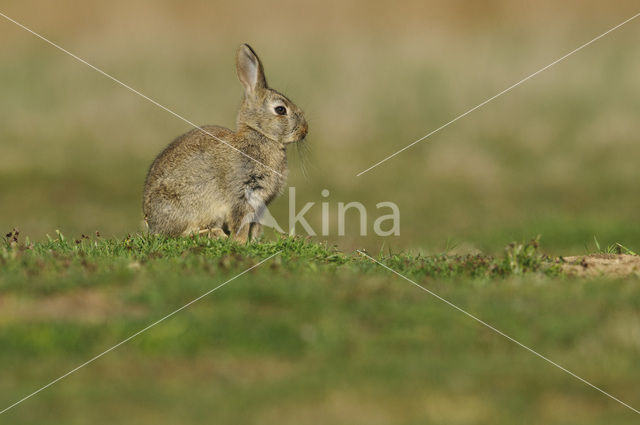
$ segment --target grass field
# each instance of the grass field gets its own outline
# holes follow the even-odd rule
[[[592,424],[638,422],[636,414],[358,254],[347,254],[298,238],[244,246],[205,238],[170,239],[138,236],[116,241],[93,236],[73,240],[60,234],[48,241],[33,243],[12,235],[0,250],[0,355],[1,361],[0,404],[3,408],[271,255],[279,254],[3,415],[1,423],[98,424],[242,423],[247,424],[379,424],[456,423],[493,424],[532,423]],[[542,255],[536,243],[509,246],[498,257],[441,255],[429,257],[400,254],[377,256],[380,261],[629,403],[638,406],[640,299],[638,274],[621,279],[593,278],[587,280],[565,276],[558,260]]]
[[[317,203],[305,217],[316,231],[321,227],[321,202],[329,203],[329,236],[285,238],[269,231],[262,243],[243,246],[202,238],[169,239],[147,236],[142,230],[141,196],[145,173],[154,156],[175,137],[190,129],[186,124],[0,17],[0,229],[8,235],[0,240],[0,410],[266,258],[277,255],[84,368],[1,415],[0,424],[437,424],[636,424],[638,415],[356,252],[357,248],[633,406],[640,409],[640,279],[636,253],[640,253],[640,142],[640,44],[640,20],[632,22],[366,174],[360,172],[638,12],[636,0],[493,1],[340,1],[222,2],[154,0],[96,2],[31,0],[0,5],[0,10],[195,123],[233,126],[241,92],[234,70],[234,52],[240,43],[249,42],[263,59],[269,83],[303,107],[310,124],[306,157],[291,148],[289,185],[295,187],[297,210],[308,201]],[[401,211],[400,236],[381,238],[372,233],[376,202],[394,201]],[[359,201],[369,210],[368,235],[360,235],[356,214],[347,215],[346,236],[337,235],[337,203]],[[286,192],[269,207],[274,217],[286,228],[289,198]],[[627,253],[625,266],[602,272],[597,260],[615,261]]]

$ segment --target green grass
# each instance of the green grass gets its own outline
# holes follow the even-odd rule
[[[594,236],[594,242],[597,253],[608,254],[618,254],[635,255],[639,255],[632,251],[628,248],[619,243],[615,243],[610,245],[604,246],[601,247],[598,241],[597,237]]]
[[[280,254],[5,414],[1,423],[96,424],[243,423],[247,424],[436,423],[561,423],[566,424],[635,423],[635,414],[423,292],[357,253],[346,253],[299,237],[246,245],[199,237],[177,239],[138,235],[116,240],[95,236],[68,238],[59,233],[45,242],[33,242],[11,231],[0,247],[0,409],[8,405],[276,252]],[[640,375],[637,339],[639,329],[640,283],[637,278],[611,280],[564,277],[556,260],[542,254],[537,240],[522,244],[510,244],[499,257],[385,253],[374,255],[380,261],[635,406],[640,403],[635,387]]]
[[[24,278],[38,278],[42,285],[52,281],[56,282],[56,290],[60,289],[58,279],[65,278],[70,282],[118,273],[128,273],[139,268],[157,273],[173,270],[186,270],[190,273],[214,272],[248,267],[262,258],[279,253],[273,263],[291,273],[322,273],[344,270],[367,273],[379,267],[358,253],[347,255],[333,247],[306,240],[301,237],[281,237],[275,240],[243,245],[230,241],[199,236],[178,238],[150,235],[130,235],[120,240],[102,238],[99,234],[68,239],[58,230],[55,238],[48,236],[47,242],[31,242],[28,237],[22,240],[18,229],[5,234],[4,246],[0,250],[0,262],[3,266],[3,275],[0,281],[0,289],[24,288]],[[513,243],[506,247],[503,256],[496,258],[485,255],[414,255],[403,253],[378,254],[379,259],[398,271],[411,276],[437,278],[485,278],[517,276],[529,273],[551,276],[561,276],[559,261],[540,253],[538,238],[524,244]],[[38,288],[29,285],[29,291]]]

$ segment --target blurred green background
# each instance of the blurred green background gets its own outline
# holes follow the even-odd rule
[[[348,215],[347,236],[327,238],[344,249],[413,249],[437,253],[453,242],[462,251],[494,252],[510,241],[541,235],[544,248],[552,253],[581,254],[596,236],[604,244],[615,242],[640,250],[639,191],[640,25],[635,21],[365,175],[356,178],[357,173],[638,12],[636,2],[554,1],[406,1],[402,3],[375,1],[305,3],[291,0],[277,2],[136,1],[83,2],[59,1],[3,2],[2,11],[195,123],[233,126],[241,91],[235,75],[234,56],[238,43],[250,42],[263,59],[271,86],[284,92],[305,109],[310,121],[309,178],[304,177],[296,151],[290,153],[290,185],[297,188],[297,203],[317,202],[306,217],[313,227],[320,230],[322,189],[330,190],[331,234],[337,236],[337,202],[361,201],[369,209],[369,236],[360,238],[355,211]],[[3,19],[0,23],[0,226],[7,230],[16,227],[37,240],[58,229],[73,236],[98,230],[104,235],[120,236],[141,231],[141,192],[147,167],[161,149],[190,126]],[[401,209],[401,236],[385,239],[371,236],[376,202],[395,201]],[[286,227],[289,202],[285,194],[272,205],[273,215]]]

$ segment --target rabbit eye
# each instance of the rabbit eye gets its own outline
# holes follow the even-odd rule
[[[283,106],[278,106],[274,108],[275,112],[279,115],[286,115],[287,111],[285,107]]]

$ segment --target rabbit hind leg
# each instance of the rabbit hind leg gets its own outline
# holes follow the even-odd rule
[[[228,236],[221,227],[205,227],[203,228],[199,226],[192,226],[194,227],[189,227],[182,232],[182,236],[202,235],[206,235],[211,238],[225,238]]]
[[[222,238],[224,239],[228,237],[228,236],[224,231],[222,228],[206,228],[208,229],[203,229],[198,232],[198,234],[206,234],[211,238]]]

